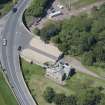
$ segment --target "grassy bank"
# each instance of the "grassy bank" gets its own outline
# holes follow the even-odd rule
[[[45,75],[45,70],[43,70],[43,68],[39,66],[34,64],[30,64],[24,60],[22,60],[22,66],[23,72],[25,79],[34,98],[36,98],[36,99],[39,104],[40,105],[52,105],[54,104],[50,104],[46,102],[43,98],[43,93],[46,87],[50,86],[51,87],[58,93],[65,93],[66,95],[77,94],[79,93],[81,89],[91,87],[100,87],[100,86],[104,88],[105,88],[105,84],[104,83],[105,81],[99,80],[90,76],[80,73],[76,73],[73,77],[70,78],[72,79],[67,80],[67,84],[65,86],[61,86],[50,80],[46,78],[45,79],[44,73]],[[105,93],[105,90],[102,91]]]
[[[18,105],[18,102],[17,104],[16,100],[13,95],[5,80],[1,72],[0,73],[0,105]],[[1,70],[0,69],[0,71],[1,71]]]

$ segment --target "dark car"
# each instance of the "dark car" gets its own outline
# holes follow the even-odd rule
[[[17,10],[17,9],[15,6],[12,10],[14,14]]]
[[[20,45],[18,48],[18,51],[21,51],[22,47]]]

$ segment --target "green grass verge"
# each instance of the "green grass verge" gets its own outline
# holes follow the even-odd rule
[[[4,78],[1,72],[0,73],[0,105],[18,105],[18,103],[17,103],[15,98],[14,97],[11,91]]]
[[[44,91],[46,87],[50,86],[51,87],[58,93],[63,93],[67,95],[75,94],[79,94],[80,90],[90,87],[101,87],[105,88],[105,81],[100,80],[84,74],[77,72],[79,73],[77,73],[72,77],[68,80],[67,79],[67,84],[64,86],[59,85],[52,81],[46,78],[45,79],[44,73],[45,75],[45,70],[43,70],[43,68],[39,66],[34,64],[30,64],[24,60],[22,58],[22,67],[24,76],[27,83],[32,94],[35,99],[36,97],[36,99],[39,104],[40,105],[53,105],[55,104],[50,104],[46,102],[43,98],[43,96],[42,96]],[[103,90],[103,93],[105,93],[105,90]]]

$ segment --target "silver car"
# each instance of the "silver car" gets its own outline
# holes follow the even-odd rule
[[[7,41],[4,37],[2,40],[2,45],[5,46],[7,45]]]

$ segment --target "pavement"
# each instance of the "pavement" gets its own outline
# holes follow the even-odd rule
[[[4,31],[2,32],[3,36],[1,37],[7,39],[7,46],[2,46],[1,52],[2,50],[2,54],[1,58],[2,56],[1,62],[2,60],[2,66],[5,70],[6,75],[13,91],[16,96],[17,100],[18,101],[20,105],[35,105],[37,104],[32,97],[26,85],[23,77],[22,74],[20,67],[19,60],[19,54],[17,50],[17,46],[15,42],[16,38],[15,39],[16,33],[16,28],[18,24],[19,21],[18,21],[27,5],[30,1],[28,0],[20,0],[17,5],[18,9],[19,10],[15,13],[11,13],[13,12],[11,11],[7,22],[6,23]]]

